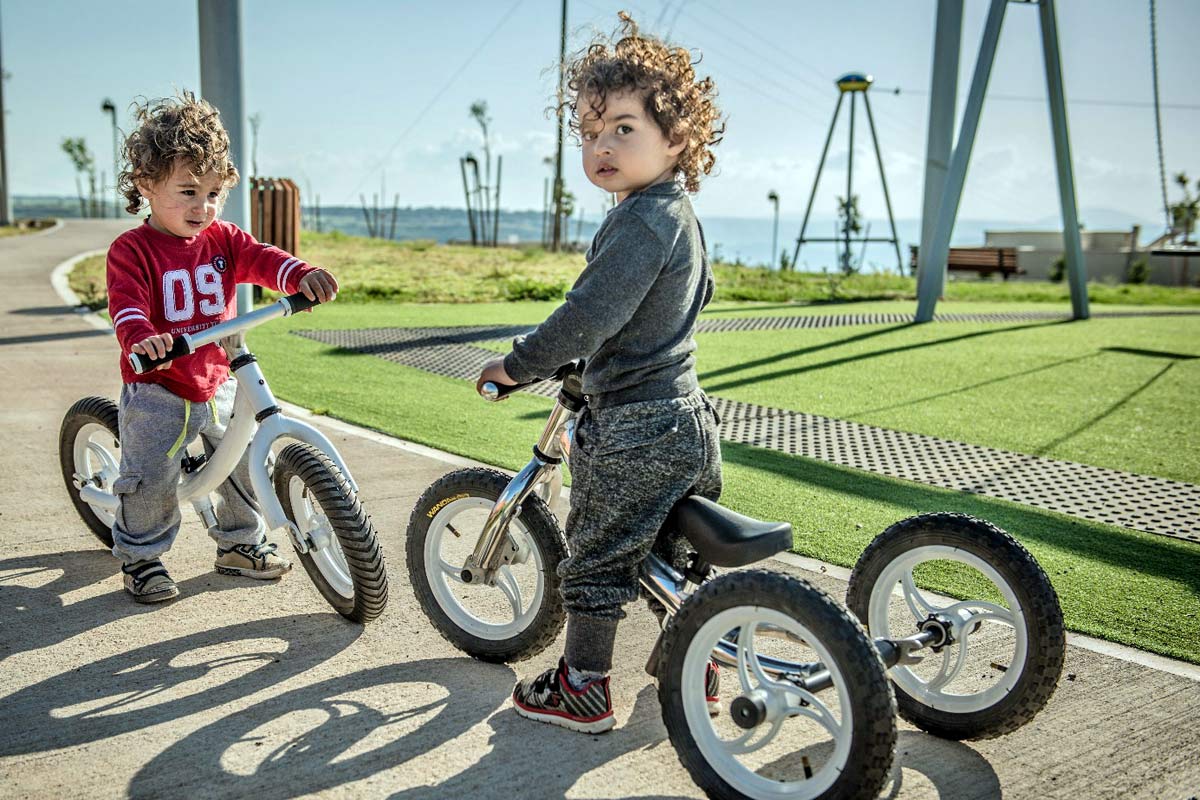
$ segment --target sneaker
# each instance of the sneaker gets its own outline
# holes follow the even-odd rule
[[[229,575],[238,575],[258,579],[274,579],[290,571],[292,567],[291,562],[277,555],[275,544],[264,541],[252,545],[242,544],[223,546],[218,544],[218,555],[214,565],[218,573]]]
[[[720,678],[720,667],[714,660],[710,658],[706,666],[705,680],[706,702],[710,716],[714,717],[719,715],[720,711],[720,698],[719,694]]]
[[[179,592],[178,588],[159,559],[152,559],[122,565],[123,579],[125,590],[131,594],[136,602],[146,604],[156,603],[172,599],[178,596]]]
[[[615,724],[609,689],[609,676],[593,679],[576,691],[568,682],[565,658],[560,658],[558,667],[547,671],[533,679],[518,681],[512,695],[516,712],[523,717],[586,733],[600,733],[610,730]]]

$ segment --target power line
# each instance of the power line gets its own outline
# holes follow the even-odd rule
[[[1068,99],[1068,105],[1125,107],[1136,108],[1154,108],[1156,104],[1152,102],[1124,100],[1105,100],[1086,98],[1088,99]],[[986,99],[991,100],[1025,102],[1046,102],[1046,96],[1002,94],[989,93]],[[899,87],[881,88],[877,91],[881,93],[899,96],[906,94],[917,96],[928,96],[928,90],[915,90]],[[1178,103],[1160,103],[1159,107],[1186,110],[1200,110],[1200,104]]]
[[[389,160],[394,151],[408,134],[413,130],[451,87],[456,80],[479,54],[504,24],[515,12],[524,0],[516,0],[471,53],[460,65],[392,144],[381,159],[369,170],[363,176],[348,195],[349,202],[369,177]]]

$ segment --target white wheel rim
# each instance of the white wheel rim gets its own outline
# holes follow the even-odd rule
[[[689,642],[683,665],[681,687],[704,687],[706,663],[718,641],[734,628],[738,629],[739,669],[722,669],[722,683],[735,679],[742,694],[768,686],[769,703],[788,710],[734,740],[723,738],[716,728],[703,691],[683,691],[682,704],[690,734],[708,764],[726,782],[743,795],[753,798],[812,798],[828,790],[842,772],[850,753],[853,730],[847,683],[823,642],[797,620],[772,608],[743,606],[725,610],[708,620]],[[758,663],[754,632],[759,626],[772,626],[796,635],[810,647],[832,678],[833,687],[814,695],[787,682],[768,678]],[[794,741],[802,724],[810,731],[821,729],[833,744],[832,753],[810,777],[783,781],[763,775],[737,758],[762,749],[776,739]],[[810,703],[808,710],[798,707],[799,699]],[[717,721],[730,712],[725,704]],[[816,749],[828,751],[828,743],[821,743]],[[835,698],[832,707],[825,701]]]
[[[308,553],[311,560],[330,587],[340,596],[348,600],[354,600],[354,586],[350,571],[336,534],[331,531],[331,540],[328,546],[318,550],[310,549]],[[319,504],[315,502],[300,476],[291,475],[288,486],[288,497],[294,520],[301,531],[302,536],[306,535],[323,523],[328,524]]]
[[[119,474],[119,463],[112,453],[116,448],[116,440],[106,426],[95,422],[91,422],[82,426],[77,433],[73,445],[73,460],[75,473],[92,482],[99,478],[99,488],[111,494],[113,490],[112,486]],[[115,521],[115,512],[100,506],[88,503],[89,507],[103,524],[111,528]]]
[[[507,531],[532,553],[526,564],[500,567],[495,586],[471,586],[463,583],[461,577],[464,547],[473,548],[481,532],[481,526],[473,525],[460,532],[459,553],[449,561],[442,555],[451,541],[459,539],[450,529],[457,517],[471,511],[479,518],[485,517],[495,503],[492,499],[468,496],[453,501],[442,507],[430,522],[424,544],[423,563],[426,579],[440,608],[457,627],[479,638],[498,641],[512,638],[527,629],[539,612],[545,593],[544,556],[519,518],[514,518]],[[480,608],[497,611],[485,615]],[[526,594],[530,597],[527,607],[524,601]]]
[[[921,677],[911,666],[895,666],[890,671],[890,677],[901,689],[923,705],[949,713],[970,713],[986,709],[1003,699],[1014,687],[1021,675],[1028,650],[1028,626],[1024,611],[1011,587],[989,563],[968,551],[944,545],[927,545],[910,550],[887,566],[872,589],[868,604],[868,626],[873,636],[894,639],[903,638],[917,632],[916,624],[932,613],[955,617],[955,642],[936,654],[928,649],[922,651],[928,664],[941,664],[932,678]],[[1008,604],[1007,609],[983,600],[948,601],[916,587],[912,569],[928,561],[953,561],[972,567],[989,580]],[[965,692],[946,691],[961,675],[971,656],[973,640],[980,644],[974,649],[989,659],[989,665],[1000,664],[1006,668],[987,689]],[[889,614],[894,596],[902,597],[906,608],[905,621],[892,629],[893,616]],[[996,624],[1012,629],[1012,646],[996,643]],[[911,627],[904,626],[910,619]]]

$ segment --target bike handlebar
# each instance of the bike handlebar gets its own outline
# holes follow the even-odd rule
[[[286,316],[310,309],[320,304],[320,300],[307,298],[301,291],[293,294],[282,297],[273,304],[250,314],[228,320],[193,336],[188,334],[182,334],[175,338],[172,346],[163,358],[155,358],[147,355],[130,352],[128,358],[135,374],[143,374],[152,370],[179,357],[193,353],[198,347],[210,342],[215,342],[225,335],[241,331],[278,316]]]
[[[581,360],[570,362],[560,367],[548,379],[536,378],[530,381],[514,384],[500,384],[490,381],[484,383],[480,388],[480,395],[490,402],[495,402],[513,393],[522,389],[550,379],[557,381],[562,381],[574,371],[582,372],[585,363]]]

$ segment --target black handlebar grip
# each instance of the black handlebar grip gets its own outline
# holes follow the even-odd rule
[[[308,310],[321,303],[320,299],[309,299],[301,292],[283,297],[282,299],[286,301],[291,310],[292,314]]]
[[[501,384],[490,381],[484,383],[481,389],[481,395],[486,399],[490,401],[497,401],[513,393],[538,382],[538,380],[516,384]]]
[[[187,355],[193,352],[190,340],[185,336],[181,336],[174,338],[173,344],[162,359],[155,359],[150,356],[131,352],[128,357],[135,373],[140,374],[146,373],[159,366],[181,356]]]

